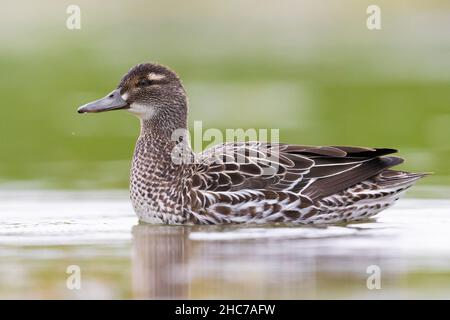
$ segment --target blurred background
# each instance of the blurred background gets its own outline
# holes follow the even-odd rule
[[[342,0],[336,1],[290,0],[276,1],[246,0],[213,1],[209,0],[133,1],[19,1],[2,2],[0,25],[0,88],[1,92],[0,143],[0,188],[58,188],[83,189],[127,188],[130,162],[138,130],[138,120],[122,111],[99,115],[81,116],[75,112],[78,106],[109,93],[132,65],[154,60],[179,72],[190,97],[190,122],[203,119],[203,128],[280,128],[280,141],[302,144],[335,145],[354,145],[398,148],[406,159],[403,169],[436,172],[421,183],[426,194],[426,185],[440,185],[440,195],[446,196],[445,185],[450,185],[450,1],[386,1]],[[366,26],[366,9],[371,3],[381,6],[382,30],[369,31]],[[81,30],[66,29],[67,8],[71,3],[81,7]]]

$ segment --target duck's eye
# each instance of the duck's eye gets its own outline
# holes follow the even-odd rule
[[[141,87],[147,86],[151,84],[151,81],[147,79],[141,79],[140,81],[139,79],[138,86]]]

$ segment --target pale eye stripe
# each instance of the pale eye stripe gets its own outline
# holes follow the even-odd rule
[[[157,74],[152,72],[148,74],[148,79],[151,80],[155,80],[155,81],[164,79],[165,77],[165,76],[161,74]]]

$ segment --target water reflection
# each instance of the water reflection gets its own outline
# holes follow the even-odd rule
[[[398,283],[401,275],[405,271],[401,261],[378,240],[379,246],[367,247],[367,239],[358,228],[339,227],[317,228],[300,227],[292,228],[182,227],[154,226],[142,224],[133,227],[133,247],[132,268],[133,298],[157,299],[206,298],[252,298],[256,299],[337,298],[341,295],[377,296],[366,288],[367,268],[371,265],[377,265],[383,272],[383,284],[388,287]],[[387,241],[394,236],[388,232],[385,236]]]
[[[209,299],[216,298],[254,299],[357,298],[450,298],[450,232],[450,202],[446,200],[421,200],[405,199],[392,209],[385,211],[374,221],[344,226],[331,226],[324,228],[277,226],[215,226],[193,227],[138,225],[125,193],[121,196],[116,194],[52,192],[29,192],[26,196],[22,193],[0,193],[0,298],[88,299],[93,298]],[[67,265],[79,265],[82,271],[82,290],[70,290],[66,287]],[[367,268],[372,265],[378,266],[381,271],[381,290],[369,290],[366,285],[368,277]]]
[[[180,299],[187,298],[189,290],[188,281],[189,274],[188,269],[189,244],[188,237],[189,232],[187,228],[180,226],[156,226],[141,224],[133,227],[132,272],[133,293],[135,298],[156,299]]]

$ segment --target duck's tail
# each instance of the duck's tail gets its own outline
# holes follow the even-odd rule
[[[385,170],[373,178],[374,182],[378,185],[380,189],[391,189],[396,190],[400,192],[408,188],[414,184],[418,180],[432,173],[414,173],[402,171],[394,170]]]
[[[322,217],[324,221],[314,221],[323,223],[334,222],[344,222],[367,219],[392,206],[401,195],[419,179],[430,174],[428,173],[414,173],[392,170],[386,170],[371,178],[361,182],[345,190],[338,194],[321,199],[317,204],[320,209],[320,213],[317,217]]]

